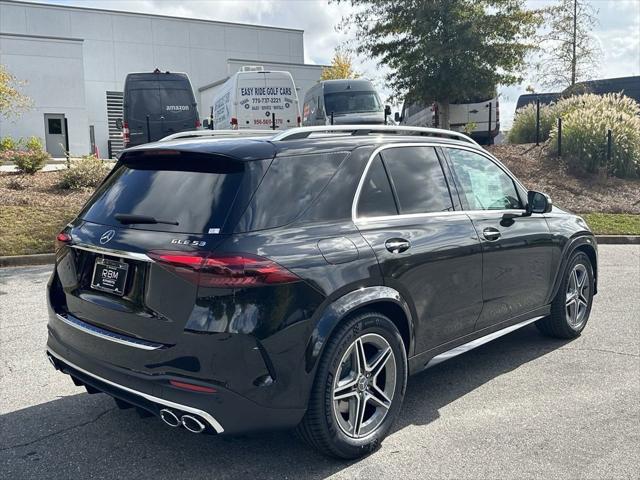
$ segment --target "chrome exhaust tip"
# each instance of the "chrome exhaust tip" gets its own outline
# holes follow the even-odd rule
[[[47,355],[46,355],[49,362],[57,371],[58,369],[58,368],[54,360],[50,354],[48,352]]]
[[[169,426],[174,428],[180,426],[181,422],[177,415],[170,410],[166,409],[162,409],[159,414],[163,422]]]
[[[190,415],[184,415],[181,417],[181,421],[184,428],[193,433],[201,433],[206,428],[204,424],[197,418]]]

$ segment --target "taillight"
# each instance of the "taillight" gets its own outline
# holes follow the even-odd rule
[[[147,254],[162,266],[191,282],[206,287],[231,288],[249,287],[289,283],[299,281],[299,277],[283,267],[268,259],[254,255],[246,254],[220,254],[200,252],[152,251]]]
[[[199,119],[196,119],[195,126],[196,128],[200,128],[201,127],[201,123]]]
[[[127,122],[124,122],[123,125],[122,132],[123,142],[126,147],[130,142],[130,134],[129,127]]]
[[[60,232],[56,237],[55,242],[55,250],[57,251],[64,246],[68,244],[72,241],[72,238],[70,234],[64,232]]]
[[[238,129],[238,119],[234,117],[232,117],[231,120],[230,125],[231,123],[231,129]]]

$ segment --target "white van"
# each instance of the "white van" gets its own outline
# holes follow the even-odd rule
[[[474,98],[458,103],[451,103],[449,107],[450,119],[450,129],[455,131],[464,132],[467,126],[472,127],[468,133],[472,138],[482,144],[492,144],[500,129],[500,122],[499,101],[497,96],[492,98]],[[395,118],[401,125],[427,127],[439,127],[439,114],[437,104],[430,104],[410,103],[405,101],[401,115]]]
[[[276,129],[281,130],[300,126],[300,117],[298,96],[293,79],[290,73],[286,71],[265,71],[262,66],[246,66],[230,77],[220,88],[213,100],[213,125],[215,130],[240,129]]]

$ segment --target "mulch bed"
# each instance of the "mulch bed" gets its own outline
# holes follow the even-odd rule
[[[640,214],[640,180],[622,179],[600,175],[570,172],[562,160],[546,155],[542,147],[527,144],[525,145],[497,145],[488,147],[489,151],[500,160],[514,173],[527,188],[543,192],[549,195],[554,203],[560,207],[578,213],[591,212]]]
[[[80,210],[91,194],[93,190],[83,190],[77,191],[60,189],[56,186],[60,183],[61,171],[52,171],[48,172],[38,172],[33,175],[27,175],[10,172],[0,172],[0,206],[24,206],[57,207]]]

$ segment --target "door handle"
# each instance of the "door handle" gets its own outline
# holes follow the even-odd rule
[[[392,253],[402,253],[410,248],[410,242],[407,240],[399,238],[388,239],[385,243],[385,246],[388,251]]]
[[[478,110],[474,109],[475,110],[470,110],[469,114],[470,113],[474,114],[478,113]]]
[[[488,227],[483,230],[483,235],[486,240],[490,241],[494,241],[498,240],[501,236],[501,234],[499,230],[495,228],[491,227]]]

